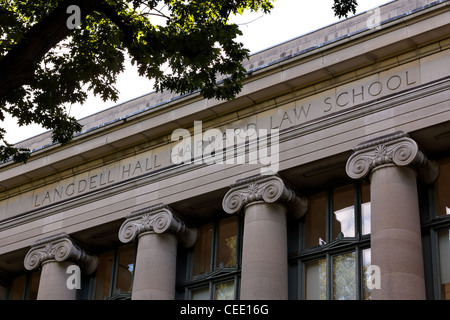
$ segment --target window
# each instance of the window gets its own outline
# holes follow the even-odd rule
[[[296,265],[301,275],[298,282],[300,289],[295,291],[300,299],[315,300],[335,299],[340,300],[370,299],[370,291],[366,285],[366,270],[370,263],[370,187],[368,183],[362,182],[358,182],[347,185],[338,186],[325,191],[313,194],[308,197],[309,202],[308,211],[300,224],[300,229],[298,233],[300,238],[300,245],[297,253],[291,253],[290,263]]]
[[[450,215],[450,199],[449,195],[450,189],[450,158],[447,158],[440,161],[439,164],[440,173],[438,178],[435,184],[437,208],[436,213],[437,217],[443,216]]]
[[[136,250],[136,246],[134,243],[111,250],[99,255],[99,264],[96,271],[94,289],[93,299],[97,300],[110,299],[127,299],[131,298],[135,260]]]
[[[238,293],[238,282],[240,274],[239,258],[240,254],[238,249],[240,241],[239,232],[240,228],[238,215],[219,220],[213,223],[208,223],[198,228],[198,237],[194,246],[185,256],[184,262],[188,264],[178,281],[177,290],[181,299],[203,300],[228,300],[237,299]]]
[[[450,157],[438,160],[439,168],[439,175],[436,181],[430,185],[423,185],[419,184],[419,202],[421,210],[422,242],[424,254],[424,260],[426,291],[427,299],[446,300],[450,300],[450,196]]]
[[[36,300],[38,292],[41,270],[37,270],[35,271],[26,273],[16,277],[12,281],[10,286],[9,295],[9,300]]]
[[[427,299],[437,299],[450,300],[450,196],[450,156],[437,161],[439,165],[439,175],[434,184],[423,186],[419,185],[419,198],[421,210],[422,237],[422,241],[424,248],[424,263],[427,294]]]

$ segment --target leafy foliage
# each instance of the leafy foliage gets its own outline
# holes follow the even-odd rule
[[[357,5],[357,1],[355,0],[334,0],[333,8],[335,15],[339,17],[339,18],[346,17],[347,17],[350,12],[354,13],[355,15]]]
[[[17,119],[19,126],[36,123],[53,132],[53,141],[65,144],[71,141],[75,133],[81,131],[81,125],[65,111],[65,105],[85,102],[88,90],[105,100],[117,100],[118,92],[114,85],[119,74],[124,71],[125,56],[130,56],[140,75],[155,80],[157,91],[168,90],[182,94],[198,91],[206,98],[231,99],[241,90],[246,73],[241,63],[250,52],[234,39],[242,33],[236,25],[229,22],[230,15],[241,14],[246,10],[268,13],[273,7],[273,0],[47,0],[2,0],[0,4],[0,120],[4,120],[7,112]],[[5,131],[0,127],[0,161],[26,162],[30,150],[16,148],[5,141]],[[68,28],[66,23],[69,16],[66,9],[71,5],[79,6],[81,14],[81,24],[75,29]],[[341,14],[347,10],[352,10],[354,1],[342,0],[336,10]],[[350,7],[341,5],[348,2]]]

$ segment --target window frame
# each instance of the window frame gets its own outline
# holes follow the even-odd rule
[[[210,271],[200,275],[192,275],[194,259],[194,247],[184,251],[179,254],[181,267],[177,275],[177,299],[184,300],[191,300],[193,291],[202,288],[209,287],[209,300],[214,300],[216,285],[228,281],[233,280],[235,285],[234,290],[234,300],[238,300],[240,292],[241,259],[242,255],[242,250],[243,220],[241,214],[233,215],[234,216],[220,214],[215,217],[213,221],[205,221],[204,225],[212,223],[213,227],[213,232],[211,250]],[[219,235],[219,230],[220,222],[226,219],[230,219],[236,216],[236,264],[232,267],[227,267],[217,266]]]
[[[355,277],[356,285],[355,300],[360,300],[364,298],[364,276],[363,251],[370,248],[370,239],[371,233],[362,235],[362,193],[363,183],[367,183],[370,189],[368,182],[356,181],[353,181],[344,183],[334,184],[311,194],[309,196],[325,192],[326,201],[325,218],[325,244],[316,246],[309,248],[303,248],[306,241],[306,228],[305,217],[299,221],[297,230],[290,230],[290,253],[289,258],[290,278],[294,281],[289,281],[290,285],[289,292],[290,299],[295,299],[306,300],[306,263],[315,261],[321,259],[326,259],[326,300],[332,300],[334,295],[333,288],[333,257],[348,253],[355,252],[356,272]],[[355,233],[355,237],[339,237],[333,240],[333,193],[336,189],[352,185],[354,190],[353,195],[354,215]],[[297,243],[293,244],[291,239],[296,239]]]
[[[39,288],[40,279],[41,275],[41,267],[40,267],[35,270],[23,273],[17,274],[10,282],[8,287],[8,291],[6,297],[7,300],[36,300],[38,292],[39,291],[36,291],[36,297],[31,297],[31,291],[33,284],[33,280],[34,280],[38,281],[33,285],[37,286],[37,290]],[[13,281],[19,278],[24,276],[24,284],[21,299],[12,299],[11,295],[12,291]]]
[[[421,223],[423,253],[424,261],[424,266],[426,293],[427,299],[436,300],[442,300],[440,270],[439,243],[438,237],[440,232],[450,229],[450,215],[438,215],[438,197],[436,189],[437,180],[429,185],[418,183],[419,202]],[[449,161],[449,155],[436,160],[441,168],[441,163]]]
[[[110,282],[109,285],[109,296],[102,300],[130,300],[132,295],[133,287],[134,275],[135,275],[134,271],[136,266],[137,246],[137,242],[134,242],[130,244],[125,244],[106,250],[98,255],[104,254],[110,251],[113,251],[113,259]],[[120,249],[127,246],[134,247],[134,253],[133,270],[131,282],[131,292],[127,293],[120,293],[122,292],[114,293],[117,282],[118,271],[119,257],[119,253]],[[95,292],[97,277],[97,271],[90,277],[89,292],[89,300],[95,300]]]

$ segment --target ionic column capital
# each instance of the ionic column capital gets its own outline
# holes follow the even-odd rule
[[[238,180],[235,184],[231,185],[229,190],[223,199],[222,206],[225,212],[232,214],[236,213],[242,209],[248,204],[257,201],[262,201],[269,203],[279,202],[284,203],[288,206],[293,217],[298,218],[302,217],[305,213],[307,209],[307,198],[298,195],[277,175],[266,176],[258,175],[260,176],[251,177],[246,179]]]
[[[89,254],[77,244],[74,241],[70,236],[65,233],[62,233],[57,235],[42,239],[35,242],[25,257],[24,261],[24,265],[27,270],[34,270],[44,262],[48,260],[55,260],[59,262],[66,261],[71,261],[76,264],[88,275],[94,272],[98,264],[98,257],[94,255]]]
[[[374,168],[388,164],[394,164],[398,166],[410,166],[417,170],[419,177],[426,183],[433,183],[439,174],[439,170],[438,165],[434,162],[429,160],[420,150],[416,142],[405,133],[400,131],[395,133],[361,143],[353,149],[354,153],[349,158],[346,165],[346,171],[349,176],[354,179],[360,179],[366,177]]]
[[[168,233],[176,235],[181,243],[186,247],[190,247],[195,243],[197,236],[197,228],[188,227],[178,216],[172,208],[164,204],[159,204],[148,208],[134,212],[127,216],[126,221],[121,226],[119,232],[119,238],[121,242],[127,243],[133,241],[136,237],[145,232],[153,232],[159,234],[167,232]]]

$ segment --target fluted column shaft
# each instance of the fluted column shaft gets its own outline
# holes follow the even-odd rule
[[[68,280],[72,273],[68,271],[69,266],[76,265],[80,268],[79,270],[89,274],[94,272],[98,264],[98,260],[97,256],[86,253],[84,249],[80,248],[67,234],[63,233],[58,235],[43,239],[36,242],[29,251],[24,260],[24,265],[27,270],[33,270],[41,266],[41,272],[37,300],[76,300],[76,288],[67,285]]]
[[[240,297],[243,300],[288,300],[287,230],[285,225],[288,211],[298,218],[306,212],[307,203],[305,198],[299,198],[278,176],[260,177],[241,180],[234,184],[224,198],[223,207],[226,212],[231,214],[244,210],[244,226]]]
[[[372,300],[426,299],[425,290],[420,222],[417,186],[417,180],[418,176],[427,183],[434,181],[438,174],[437,166],[428,160],[420,150],[415,142],[404,133],[399,132],[392,135],[373,140],[357,146],[354,153],[347,162],[347,172],[350,177],[358,179],[369,175],[371,186],[371,264],[378,266],[381,273],[380,287],[372,289]]]
[[[138,244],[132,296],[132,300],[171,300],[175,298],[176,262],[177,252],[177,246],[179,241],[186,247],[191,247],[195,242],[197,235],[197,230],[186,226],[174,212],[170,207],[161,204],[130,214],[122,225],[119,231],[119,238],[122,242],[126,243],[138,238]]]

